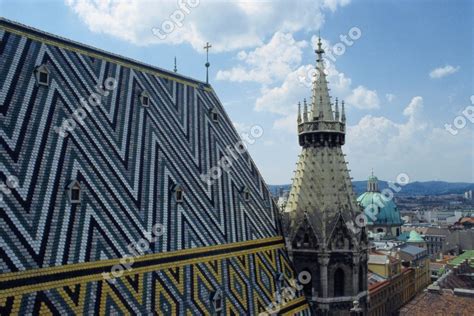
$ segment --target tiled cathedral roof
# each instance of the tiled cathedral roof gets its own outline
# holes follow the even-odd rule
[[[209,314],[214,311],[213,299],[220,296],[225,314],[258,314],[271,304],[278,286],[287,286],[294,273],[285,250],[276,207],[258,170],[247,152],[233,152],[232,166],[211,184],[202,179],[240,139],[212,87],[193,79],[59,37],[0,18],[0,181],[15,176],[19,182],[1,202],[0,222],[3,240],[0,244],[0,313],[112,314],[116,313]],[[118,85],[101,98],[101,106],[94,106],[87,100],[101,91],[107,78],[113,78]],[[281,310],[289,313],[301,311],[307,307],[305,299],[298,295]],[[144,255],[137,255],[128,269],[122,258],[138,245],[150,245]],[[150,244],[150,233],[156,224],[163,225],[163,232]],[[103,273],[117,272],[118,276],[111,282],[105,281]],[[73,194],[70,190],[72,182],[80,190]],[[68,122],[66,133],[60,134],[64,122]]]

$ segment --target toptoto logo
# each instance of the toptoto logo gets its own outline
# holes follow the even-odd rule
[[[177,5],[178,9],[177,9],[168,17],[170,18],[166,20],[161,24],[161,28],[156,27],[152,28],[152,33],[160,39],[163,40],[178,27],[180,28],[183,26],[183,22],[186,16],[190,14],[190,10],[199,6],[201,0],[178,0]]]

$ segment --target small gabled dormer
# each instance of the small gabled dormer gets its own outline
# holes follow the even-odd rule
[[[241,194],[245,202],[246,200],[246,202],[250,201],[251,196],[250,191],[248,188],[249,187],[244,186],[241,190]]]
[[[150,99],[149,94],[145,91],[143,91],[140,95],[140,99],[141,105],[145,107],[149,107],[151,102]]]
[[[210,111],[210,116],[212,121],[216,123],[219,121],[219,113],[216,108],[212,108]]]
[[[50,73],[48,68],[45,64],[39,65],[41,66],[36,67],[35,72],[36,82],[37,80],[38,85],[49,86],[50,80]]]
[[[79,182],[80,181],[74,180],[68,185],[67,190],[69,200],[71,204],[79,204],[81,201],[81,186]]]
[[[221,290],[220,289],[216,289],[218,290],[211,294],[211,301],[213,309],[213,312],[216,314],[220,313],[223,309],[223,294]]]
[[[176,185],[173,190],[174,192],[174,198],[177,203],[182,203],[184,200],[184,191],[180,185]]]

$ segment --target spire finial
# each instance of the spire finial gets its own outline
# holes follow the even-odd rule
[[[298,113],[297,122],[300,123],[301,121],[301,102],[298,102]]]
[[[304,98],[304,100],[303,105],[304,103],[303,112],[303,121],[306,122],[308,118],[307,105],[306,98]]]
[[[322,44],[321,40],[320,31],[319,32],[318,41],[317,46],[318,44],[318,49],[316,50],[315,51],[318,56],[318,61],[322,61],[322,54],[325,52],[323,48],[322,49]]]
[[[206,65],[205,63],[206,71],[206,84],[209,84],[209,74],[208,72],[210,64],[209,61],[208,56],[209,50],[212,46],[208,41],[204,47],[204,48],[206,51]]]
[[[342,102],[342,110],[341,108],[342,112],[341,117],[342,122],[345,122],[346,121],[345,108],[345,104],[343,99]]]
[[[177,60],[175,55],[174,60],[174,72],[177,73]]]
[[[339,121],[339,108],[338,99],[336,96],[335,105],[335,120],[338,121]]]

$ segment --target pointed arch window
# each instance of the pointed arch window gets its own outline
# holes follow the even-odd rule
[[[41,65],[36,68],[35,73],[36,79],[38,84],[41,85],[45,86],[49,86],[50,80],[50,73],[48,67],[45,65]]]
[[[211,302],[215,313],[218,313],[222,311],[223,309],[223,295],[221,290],[219,289],[211,295]]]
[[[344,272],[342,268],[337,268],[334,273],[334,295],[335,297],[344,296],[344,289],[345,277]]]
[[[79,204],[81,200],[81,187],[80,183],[76,180],[75,180],[71,182],[68,187],[68,195],[70,203],[75,204]]]
[[[309,246],[310,241],[309,234],[307,231],[304,235],[303,241],[303,245],[307,247],[308,246]]]

